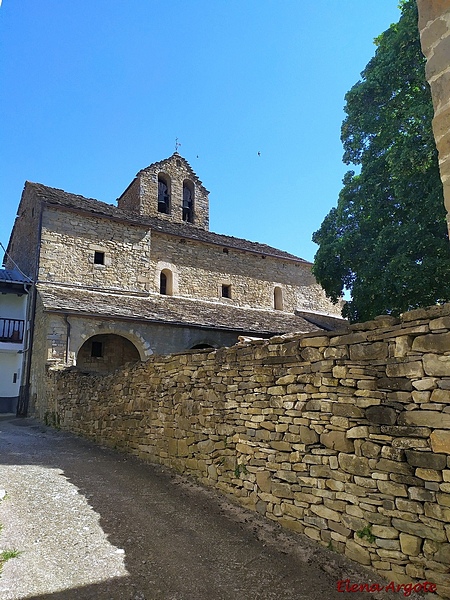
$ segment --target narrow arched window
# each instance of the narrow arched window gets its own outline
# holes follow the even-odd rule
[[[283,310],[283,300],[282,291],[281,287],[275,287],[274,290],[274,309],[277,310]]]
[[[165,273],[161,271],[160,276],[160,294],[166,295],[167,293],[167,277]]]
[[[194,187],[192,183],[188,180],[183,182],[183,208],[182,217],[185,222],[193,223],[194,219]]]
[[[170,198],[169,183],[167,178],[159,173],[158,178],[158,212],[165,214],[170,214]]]
[[[164,269],[160,274],[160,294],[165,295],[173,295],[173,276],[172,272],[168,269]]]

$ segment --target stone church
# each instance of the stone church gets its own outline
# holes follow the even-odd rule
[[[26,397],[38,394],[46,366],[53,364],[78,367],[83,370],[107,373],[127,362],[147,359],[150,355],[234,345],[241,336],[264,337],[291,332],[308,332],[342,325],[339,308],[330,303],[311,273],[311,263],[288,253],[263,244],[209,232],[209,192],[183,157],[176,152],[172,156],[141,170],[119,198],[116,206],[35,183],[26,182],[7,251],[6,265],[12,267],[11,258],[35,284],[30,306],[26,366],[22,389]]]

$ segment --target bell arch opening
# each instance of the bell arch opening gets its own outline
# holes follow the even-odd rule
[[[121,335],[113,334],[102,334],[100,335],[95,335],[86,340],[78,351],[76,363],[77,367],[85,371],[101,373],[109,373],[130,362],[136,362],[141,360],[139,352],[135,345],[129,340]]]

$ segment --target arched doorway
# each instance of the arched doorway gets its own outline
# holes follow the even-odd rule
[[[78,352],[76,364],[80,369],[93,372],[104,373],[110,373],[126,363],[140,361],[140,356],[138,350],[132,342],[122,336],[114,334],[102,334],[100,335],[95,335],[86,340]]]
[[[189,349],[215,349],[215,347],[210,344],[206,343],[199,343],[194,345]]]

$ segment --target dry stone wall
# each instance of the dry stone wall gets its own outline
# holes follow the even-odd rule
[[[343,333],[292,335],[219,350],[152,357],[148,362],[131,365],[107,376],[81,374],[75,370],[48,371],[46,394],[38,407],[42,418],[60,423],[61,427],[195,477],[289,529],[299,532],[362,564],[371,567],[390,580],[405,584],[426,580],[437,583],[439,596],[450,599],[450,304],[410,312],[397,319],[385,316],[363,324],[355,324]]]

